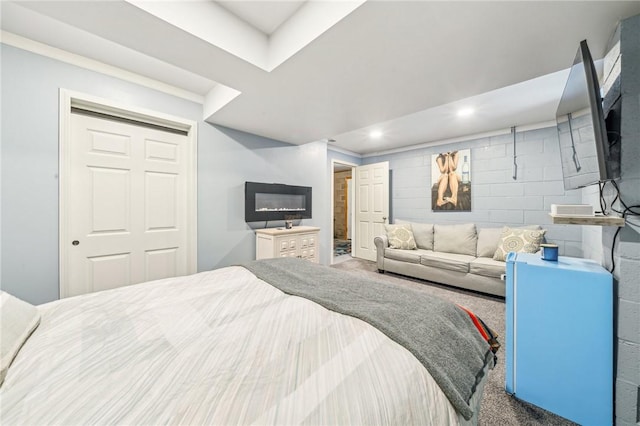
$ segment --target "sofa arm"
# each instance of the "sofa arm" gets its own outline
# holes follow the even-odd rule
[[[379,272],[384,272],[384,257],[385,249],[389,246],[388,239],[386,235],[381,235],[374,238],[374,242],[376,249],[376,254],[377,268]]]

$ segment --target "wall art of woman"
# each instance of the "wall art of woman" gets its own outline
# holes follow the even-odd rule
[[[471,191],[470,168],[470,150],[450,151],[432,155],[432,211],[442,210],[471,211]]]

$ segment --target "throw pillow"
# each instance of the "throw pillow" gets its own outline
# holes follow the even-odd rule
[[[534,253],[538,251],[543,240],[546,230],[542,229],[538,230],[518,229],[504,227],[502,231],[498,246],[494,254],[493,259],[499,261],[505,261],[507,253],[511,252]]]
[[[390,247],[396,249],[405,249],[412,250],[416,249],[416,244],[410,223],[408,224],[394,224],[392,225],[385,225],[386,232]]]
[[[485,257],[492,258],[497,250],[503,228],[480,228],[478,231],[477,254],[478,257]],[[537,230],[541,229],[539,225],[528,225],[526,226],[518,227],[515,229],[522,229]]]

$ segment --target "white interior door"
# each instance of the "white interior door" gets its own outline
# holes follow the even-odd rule
[[[377,256],[373,240],[376,236],[385,233],[384,225],[389,217],[389,162],[382,162],[355,167],[355,195],[356,199],[355,214],[355,238],[352,242],[355,257],[375,261]]]
[[[62,244],[69,244],[66,261],[67,281],[61,296],[66,297],[133,284],[146,281],[191,273],[188,257],[189,234],[187,230],[188,166],[187,136],[124,122],[73,113],[70,119],[68,150],[69,162],[66,217],[67,231]]]

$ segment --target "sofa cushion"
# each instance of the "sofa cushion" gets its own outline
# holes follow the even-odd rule
[[[410,223],[413,233],[416,244],[418,249],[433,250],[433,241],[434,225],[432,224],[410,222],[398,219],[394,222],[397,224],[403,224]]]
[[[532,230],[504,227],[499,242],[498,247],[493,257],[494,260],[505,261],[508,252],[513,252],[534,253],[538,251],[541,243],[542,243],[546,230]]]
[[[498,247],[498,243],[500,239],[502,228],[479,228],[478,231],[477,254],[478,257],[487,257],[492,258],[495,252]]]
[[[419,264],[422,250],[411,250],[397,249],[387,248],[384,252],[384,257],[390,259],[411,263]]]
[[[469,224],[439,225],[434,225],[434,252],[441,252],[467,255],[476,257],[477,236],[475,224],[471,223]]]
[[[479,257],[470,262],[470,273],[490,277],[497,278],[501,278],[502,275],[505,274],[506,266],[505,262],[493,260],[491,257]]]
[[[420,263],[425,266],[427,266],[461,272],[465,273],[469,272],[469,263],[476,257],[467,255],[432,251],[434,252],[423,252],[420,258]]]
[[[478,228],[478,234],[477,251],[476,255],[479,257],[487,257],[492,258],[497,250],[503,228]],[[514,229],[525,229],[538,230],[542,228],[538,225],[531,225],[516,228]]]

